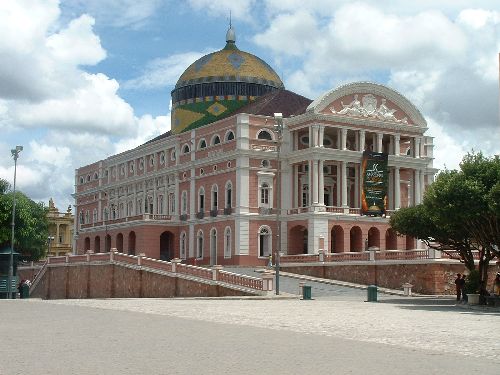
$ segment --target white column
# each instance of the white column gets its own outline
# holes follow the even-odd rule
[[[422,169],[420,172],[420,203],[422,203],[425,190],[425,177],[424,172]]]
[[[318,197],[318,162],[319,161],[315,160],[312,162],[313,166],[313,171],[312,175],[313,189],[312,194],[313,192],[313,199],[312,203],[315,204],[317,204],[319,202]]]
[[[299,166],[297,165],[293,165],[293,208],[299,207],[300,183],[299,180],[299,175],[298,170]]]
[[[347,140],[347,129],[343,128],[341,130],[341,148],[342,150],[346,150],[347,148],[347,144],[346,146]]]
[[[347,207],[347,162],[343,161],[341,163],[342,189],[342,207]]]
[[[394,185],[395,189],[394,202],[394,209],[396,210],[400,209],[401,205],[400,188],[400,171],[399,167],[395,167],[394,170]]]
[[[340,172],[341,167],[340,163],[337,163],[336,166],[336,172],[337,170],[336,178],[337,176],[336,183],[336,205],[339,206],[341,205],[341,170]]]
[[[377,152],[381,153],[383,150],[383,134],[379,133],[377,133]]]
[[[307,147],[313,147],[314,145],[313,138],[314,140],[314,131],[312,126],[310,126],[309,129],[309,146]]]
[[[318,172],[319,176],[318,191],[319,197],[318,201],[320,205],[325,205],[324,198],[324,172],[323,170],[324,162],[323,160],[319,160],[319,168],[318,166],[319,171]]]
[[[360,193],[359,195],[360,189],[360,164],[356,164],[354,167],[355,175],[355,180],[354,184],[355,188],[354,199],[355,199],[354,206],[356,208],[361,207],[360,202]]]
[[[322,125],[320,125],[319,128],[319,147],[323,147],[324,137],[324,128],[326,128]]]
[[[414,205],[418,205],[420,202],[421,196],[420,187],[421,189],[420,178],[420,171],[418,170],[414,170],[414,184],[415,194],[414,201]]]
[[[414,157],[416,158],[420,158],[420,138],[416,137],[414,140],[414,146],[415,144],[414,151]]]
[[[364,151],[365,147],[365,132],[364,130],[360,130],[359,133],[359,146],[358,151]]]
[[[341,132],[341,130],[339,129],[337,129],[337,149],[342,149]]]
[[[313,174],[313,161],[311,160],[309,160],[308,169],[308,182],[309,186],[308,193],[308,206],[312,206],[314,201],[313,196],[314,195],[313,190],[314,181]]]
[[[389,173],[388,186],[388,198],[389,196],[388,203],[388,208],[389,210],[393,210],[394,208],[394,169],[390,169]]]
[[[400,155],[400,136],[401,135],[398,134],[394,135],[394,155]]]
[[[149,213],[152,214],[156,214],[157,212],[157,186],[156,188],[157,183],[156,179],[154,179],[153,196],[153,212]]]

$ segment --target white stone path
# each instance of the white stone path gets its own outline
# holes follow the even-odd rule
[[[371,303],[351,301],[314,300],[310,301],[294,300],[256,300],[234,299],[211,300],[199,299],[115,299],[113,300],[69,300],[47,301],[43,303],[85,306],[103,309],[128,311],[236,325],[241,325],[336,337],[374,343],[394,345],[411,349],[421,349],[444,353],[488,358],[493,361],[498,362],[500,375],[500,312],[496,311],[481,311],[465,309],[455,306],[443,306],[422,302],[415,304],[391,303],[390,300],[383,303]]]

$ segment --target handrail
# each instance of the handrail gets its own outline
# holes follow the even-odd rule
[[[179,260],[171,262],[151,258],[140,255],[138,256],[115,252],[101,253],[96,253],[88,252],[87,254],[71,255],[53,257],[49,257],[33,282],[32,291],[45,272],[48,265],[76,264],[80,263],[99,262],[106,262],[131,265],[143,267],[153,270],[157,270],[176,274],[180,274],[217,282],[221,282],[240,287],[244,287],[260,291],[264,291],[264,284],[262,279],[250,276],[242,275],[226,271],[219,268],[208,268],[183,264]]]

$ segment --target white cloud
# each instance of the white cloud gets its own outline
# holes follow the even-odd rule
[[[231,11],[233,17],[239,19],[243,20],[248,19],[249,14],[251,13],[252,9],[256,2],[255,0],[219,0],[215,1],[211,0],[188,0],[189,5],[194,9],[198,11],[202,11],[207,12],[212,15],[229,17],[229,11]]]
[[[81,87],[75,88],[71,94],[63,98],[48,99],[37,103],[18,103],[11,106],[10,116],[21,126],[29,128],[34,127],[62,128],[73,131],[83,131],[96,130],[109,134],[126,134],[134,130],[135,120],[132,107],[117,95],[118,83],[102,74],[94,74],[81,73],[86,84]]]
[[[180,76],[190,64],[209,52],[202,53],[198,52],[187,52],[185,53],[172,55],[166,58],[162,58],[156,59],[148,63],[141,76],[124,82],[123,88],[128,89],[152,89],[163,88],[169,85],[174,86]]]
[[[162,5],[163,0],[108,0],[104,1],[100,0],[66,0],[66,5],[70,7],[76,12],[80,13],[82,12],[87,13],[98,19],[101,23],[117,27],[130,26],[134,28],[140,28],[150,17],[154,16],[156,12]]]
[[[59,33],[51,35],[47,38],[46,44],[50,49],[55,59],[60,63],[68,63],[74,65],[95,65],[106,57],[106,52],[101,46],[99,37],[93,33],[92,28],[95,22],[93,18],[87,15],[83,15],[78,18],[71,21],[67,28],[60,31]]]

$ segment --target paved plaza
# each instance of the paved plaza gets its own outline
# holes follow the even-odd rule
[[[366,303],[360,290],[326,285],[323,291],[313,289],[314,300],[286,299],[150,299],[58,300],[50,301],[32,300],[0,301],[2,316],[0,323],[0,375],[23,374],[247,374],[465,374],[498,375],[500,367],[500,310],[477,310],[455,305],[451,298],[414,298],[379,295],[379,303]],[[298,282],[283,281],[283,287],[291,287]]]

